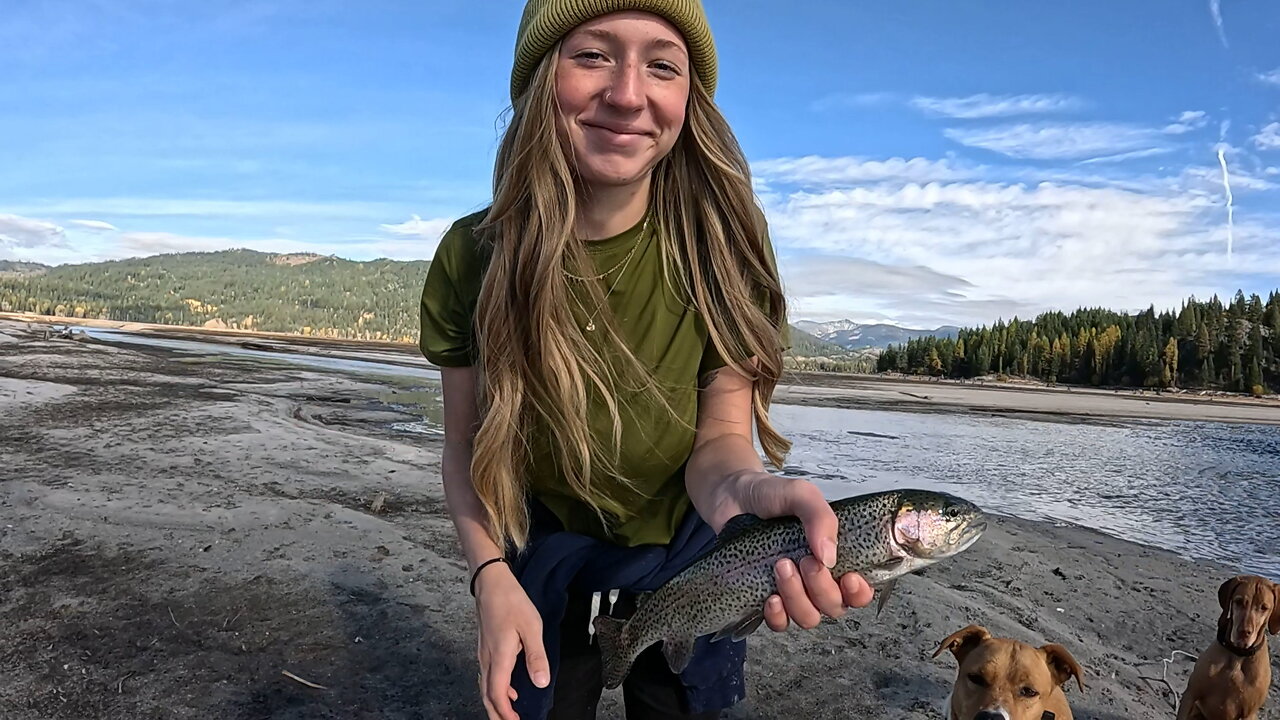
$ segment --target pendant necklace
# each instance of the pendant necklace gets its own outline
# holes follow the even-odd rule
[[[591,314],[584,329],[588,332],[594,332],[596,328],[594,320],[607,302],[608,298],[616,288],[645,235],[649,222],[647,214],[644,223],[635,243],[624,259],[601,275],[590,278],[584,278],[565,272],[570,278],[577,281],[598,280],[605,278],[615,270],[621,269],[602,301]]]

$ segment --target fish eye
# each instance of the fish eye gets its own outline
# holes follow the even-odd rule
[[[987,683],[983,676],[977,673],[970,673],[967,677],[970,682],[979,687],[986,687]]]
[[[944,517],[948,519],[954,519],[960,516],[961,510],[957,505],[947,505],[943,510]]]
[[[1021,696],[1027,698],[1033,698],[1039,695],[1038,691],[1028,686],[1024,686],[1020,691]]]

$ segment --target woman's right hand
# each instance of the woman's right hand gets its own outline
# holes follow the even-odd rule
[[[476,581],[476,602],[479,622],[478,657],[480,672],[480,691],[490,720],[520,720],[511,703],[518,695],[510,683],[515,662],[522,649],[525,654],[525,664],[535,687],[546,688],[550,680],[550,670],[542,639],[543,625],[540,615],[506,563],[495,563],[482,571]]]

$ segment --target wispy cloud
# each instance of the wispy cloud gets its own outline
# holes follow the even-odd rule
[[[1205,127],[1208,121],[1205,111],[1184,111],[1175,121],[1164,128],[1163,132],[1174,135],[1183,134]]]
[[[1076,122],[1072,123],[1027,123],[978,128],[949,128],[943,132],[949,138],[964,145],[985,149],[1019,159],[1056,160],[1107,156],[1138,150],[1149,150],[1160,146],[1160,133],[1140,126],[1102,122]]]
[[[1257,74],[1256,78],[1262,82],[1280,87],[1280,67],[1275,68],[1275,69]]]
[[[188,235],[166,232],[126,232],[118,235],[114,242],[101,246],[95,250],[94,259],[101,260],[152,255],[164,253],[209,252],[230,249],[247,249],[270,253],[311,253],[336,256],[356,260],[370,260],[380,258],[403,260],[430,259],[431,253],[427,251],[421,239],[400,240],[380,238],[361,239],[355,242],[314,242],[285,238],[255,238],[247,239]]]
[[[776,158],[753,163],[752,167],[757,179],[817,185],[836,185],[890,180],[921,183],[969,179],[981,176],[986,168],[971,166],[948,159],[933,160],[918,157],[909,159],[896,157],[880,160],[858,157],[828,157],[811,155],[800,157]]]
[[[873,107],[897,102],[900,96],[896,93],[884,92],[868,92],[864,93],[832,93],[824,96],[812,102],[810,108],[815,111],[821,112],[839,108],[852,107]]]
[[[1115,163],[1124,161],[1163,154],[1171,152],[1173,148],[1156,147],[1122,153],[1106,156],[1096,157],[1078,162],[1082,165],[1105,163]]]
[[[448,218],[442,218],[423,220],[415,213],[410,220],[397,224],[383,224],[379,227],[384,231],[397,236],[415,238],[421,241],[416,247],[417,256],[427,258],[433,256],[441,238],[454,221]]]
[[[1224,47],[1229,47],[1224,28],[1223,20],[1221,12],[1221,4],[1220,0],[1209,0],[1209,9],[1219,37]]]
[[[93,220],[73,219],[68,222],[68,224],[87,229],[102,231],[116,231],[119,229],[110,223],[98,220]]]
[[[317,202],[282,200],[228,200],[192,198],[134,197],[103,197],[99,198],[68,198],[16,207],[17,212],[54,216],[94,215],[116,218],[139,217],[193,217],[248,218],[306,217],[313,219],[338,218],[360,218],[375,219],[393,213],[397,206],[390,203],[354,201]]]
[[[65,246],[66,238],[64,229],[55,223],[43,220],[11,214],[0,214],[0,249],[27,248],[36,248],[48,246]]]
[[[1280,122],[1274,122],[1263,127],[1259,133],[1252,138],[1255,146],[1262,150],[1280,150]]]
[[[909,103],[914,107],[932,115],[961,119],[974,119],[1063,112],[1081,108],[1084,104],[1077,97],[1061,94],[992,95],[983,93],[962,97],[913,97]]]

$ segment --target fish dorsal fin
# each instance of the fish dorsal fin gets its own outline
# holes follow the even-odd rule
[[[726,543],[740,536],[763,521],[758,516],[748,513],[743,513],[733,517],[726,523],[717,537],[716,544],[719,545]]]

